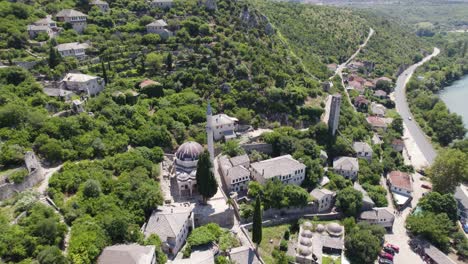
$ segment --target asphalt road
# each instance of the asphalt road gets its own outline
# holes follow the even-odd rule
[[[409,109],[408,103],[406,97],[406,85],[409,80],[416,69],[423,64],[428,61],[433,57],[438,55],[441,51],[437,48],[435,48],[432,54],[424,58],[422,61],[411,66],[402,73],[398,78],[396,83],[395,92],[395,99],[396,109],[403,119],[405,125],[408,129],[415,142],[427,161],[430,166],[432,164],[437,154],[430,141],[414,119]],[[410,116],[413,120],[408,120]]]

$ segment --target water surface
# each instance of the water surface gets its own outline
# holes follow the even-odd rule
[[[466,75],[459,80],[455,82],[450,86],[446,87],[443,91],[440,92],[440,97],[444,102],[451,112],[455,112],[462,117],[465,126],[468,130],[468,75]]]

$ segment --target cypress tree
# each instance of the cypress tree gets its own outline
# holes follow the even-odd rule
[[[262,240],[262,215],[261,200],[259,195],[257,195],[254,207],[253,221],[252,230],[252,241],[256,243],[257,249]]]
[[[105,61],[101,60],[101,64],[103,77],[106,84],[110,83],[109,82],[106,69],[104,63],[104,62]]]
[[[51,45],[49,50],[49,54],[48,63],[50,68],[53,69],[60,63],[61,57],[57,50],[55,49],[53,45]]]
[[[196,179],[197,181],[198,191],[203,197],[204,204],[210,198],[216,194],[218,185],[212,170],[212,164],[210,160],[209,152],[206,150],[201,154],[200,154],[197,166]]]
[[[167,71],[172,71],[172,67],[173,61],[172,54],[169,52],[166,58],[166,63]]]

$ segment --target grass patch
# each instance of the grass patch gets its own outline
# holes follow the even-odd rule
[[[291,224],[285,224],[281,225],[268,227],[264,227],[263,230],[262,242],[260,244],[259,248],[259,252],[263,260],[268,264],[274,264],[274,259],[272,255],[273,249],[274,251],[275,246],[279,247],[280,242],[286,230],[288,230]],[[274,242],[270,243],[270,241],[271,240]]]
[[[322,264],[341,264],[341,258],[337,258],[335,259],[331,257],[327,256],[323,256],[322,259]]]

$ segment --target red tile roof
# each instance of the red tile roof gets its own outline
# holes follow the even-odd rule
[[[387,127],[387,125],[384,119],[376,116],[368,116],[366,119],[368,123],[372,125],[372,126],[379,127]]]
[[[388,178],[391,185],[396,187],[410,191],[414,190],[412,188],[411,178],[409,174],[404,172],[398,171],[393,171],[389,173]]]

